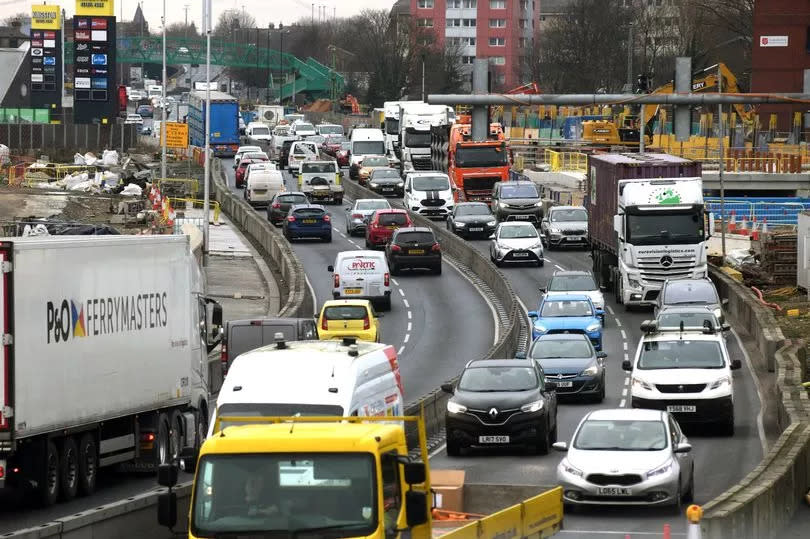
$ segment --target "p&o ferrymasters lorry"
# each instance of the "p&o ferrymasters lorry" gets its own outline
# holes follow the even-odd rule
[[[237,99],[223,92],[217,91],[203,91],[195,90],[190,93],[188,109],[188,120],[190,144],[199,147],[205,147],[206,94],[210,93],[211,106],[210,117],[210,145],[216,157],[234,156],[240,144],[239,107]]]
[[[451,107],[443,105],[430,105],[422,103],[412,104],[400,104],[399,123],[400,128],[399,141],[399,148],[400,170],[402,174],[412,171],[433,171],[431,157],[431,126],[439,126],[451,124],[455,117],[454,113]]]
[[[204,278],[189,247],[188,236],[97,236],[0,238],[0,335],[0,488],[33,489],[44,506],[94,492],[99,468],[120,463],[146,471],[168,462],[184,447],[198,447],[205,437],[211,403],[209,385],[214,377],[220,384],[219,360],[209,363],[208,354],[218,342],[222,311],[217,303],[203,296]]]
[[[714,225],[713,215],[705,213],[700,163],[667,154],[618,154],[596,154],[589,156],[586,201],[588,212],[588,240],[592,253],[594,273],[602,288],[613,288],[617,302],[627,305],[653,305],[666,279],[693,279],[707,277],[707,243]]]
[[[400,105],[406,105],[424,104],[422,101],[390,101],[384,103],[384,122],[383,129],[385,140],[385,152],[388,157],[399,159],[400,155],[399,143],[400,137]]]

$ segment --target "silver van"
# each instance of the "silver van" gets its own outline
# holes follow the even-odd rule
[[[224,377],[234,358],[245,352],[273,343],[275,333],[282,333],[286,341],[309,340],[318,339],[317,323],[314,318],[274,318],[270,319],[260,319],[230,320],[225,323],[221,343],[221,360]]]

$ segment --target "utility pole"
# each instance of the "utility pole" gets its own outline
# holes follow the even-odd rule
[[[725,222],[725,211],[724,172],[724,141],[723,108],[722,104],[718,104],[718,122],[719,160],[720,202],[721,234],[721,249],[722,257],[721,266],[725,266],[726,251]],[[722,74],[718,62],[717,85],[717,92],[722,94]]]
[[[206,34],[206,93],[205,130],[204,182],[204,188],[203,211],[204,215],[203,222],[203,254],[207,256],[209,245],[209,218],[210,204],[209,200],[210,194],[210,111],[210,67],[211,21],[211,0],[203,0],[203,30]]]
[[[314,8],[315,4],[313,3],[310,5],[312,6],[311,13],[311,25],[315,26],[314,25]]]
[[[166,162],[166,132],[167,110],[166,96],[167,82],[166,49],[166,0],[163,0],[162,33],[162,79],[161,126],[161,178],[165,180],[167,163]]]

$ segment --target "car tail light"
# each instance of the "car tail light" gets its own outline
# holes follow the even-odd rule
[[[391,250],[393,251],[397,251],[397,252],[402,250],[402,248],[400,246],[396,244],[392,244],[391,246]]]
[[[431,251],[437,252],[441,250],[440,245],[439,243],[434,243],[431,248]]]
[[[390,275],[387,271],[384,275],[384,286],[386,287],[390,286]]]
[[[340,279],[339,274],[335,273],[334,276],[334,287],[337,288],[340,286]]]
[[[276,209],[280,209],[281,208],[281,204],[277,202],[275,202],[274,204],[273,202],[272,208]]]
[[[328,330],[328,322],[325,316],[322,320],[321,327],[322,330]]]
[[[352,218],[355,219],[362,219],[363,217],[363,215],[358,213],[354,213],[353,215],[352,213]]]
[[[295,222],[296,220],[295,216],[288,216],[287,219],[288,222]]]
[[[331,218],[328,214],[323,216],[323,220],[326,222],[330,222],[331,220]]]
[[[367,313],[363,320],[363,330],[367,330],[370,329],[370,319],[368,315]]]
[[[5,476],[5,469],[1,464],[0,466],[0,479],[4,478]]]

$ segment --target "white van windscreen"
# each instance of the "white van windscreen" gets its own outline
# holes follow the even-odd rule
[[[307,162],[302,163],[301,174],[315,173],[337,173],[336,168],[333,162],[322,163],[314,162]]]
[[[224,403],[219,407],[218,416],[258,417],[269,417],[278,416],[282,417],[303,416],[343,416],[344,412],[342,406],[304,403]]]
[[[348,258],[343,260],[343,270],[348,273],[355,274],[374,274],[380,271],[382,267],[382,258],[366,257],[358,257],[356,258]]]

